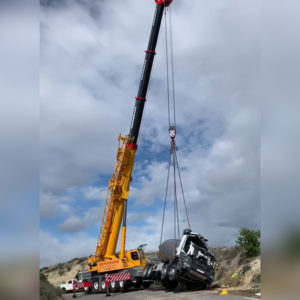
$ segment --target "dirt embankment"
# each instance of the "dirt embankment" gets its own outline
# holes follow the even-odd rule
[[[235,247],[231,248],[219,248],[211,249],[215,256],[218,264],[216,272],[214,284],[219,286],[223,288],[228,288],[231,290],[240,290],[259,291],[261,286],[261,272],[260,257],[255,257],[249,258],[245,252],[239,247]]]
[[[222,288],[227,288],[233,291],[237,291],[241,290],[246,291],[260,291],[260,257],[248,258],[245,252],[239,247],[234,247],[232,248],[217,248],[211,249],[215,256],[218,266],[216,272],[214,284]],[[41,271],[47,278],[50,283],[55,286],[59,283],[75,278],[77,272],[87,268],[87,257],[76,258],[66,263],[62,263],[41,269]],[[153,257],[154,253],[149,254],[149,256]]]
[[[56,265],[47,267],[41,269],[41,273],[45,275],[47,279],[53,286],[57,287],[58,283],[63,283],[67,281],[68,280],[75,279],[75,277],[78,271],[82,271],[83,269],[87,269],[87,257],[82,257],[84,258],[75,258],[65,263],[60,263]]]

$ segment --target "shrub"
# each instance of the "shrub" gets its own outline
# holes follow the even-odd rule
[[[260,254],[260,231],[251,230],[246,228],[241,228],[239,232],[239,235],[236,241],[236,244],[244,248],[250,257],[257,256]]]
[[[61,276],[65,274],[65,269],[62,269],[62,268],[58,270],[58,274]]]
[[[40,273],[40,300],[46,300],[59,299],[63,299],[62,296],[62,291],[56,288],[50,284],[46,277],[43,273]]]

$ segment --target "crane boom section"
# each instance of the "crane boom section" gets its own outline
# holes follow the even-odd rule
[[[119,233],[124,210],[124,202],[127,201],[129,193],[129,186],[134,163],[135,149],[128,146],[128,144],[133,140],[127,137],[123,137],[119,136],[119,145],[116,157],[116,161],[113,173],[109,183],[108,192],[107,197],[108,195],[108,207],[102,230],[101,229],[100,235],[101,239],[97,246],[96,255],[100,258],[109,258],[115,255],[115,251]]]
[[[136,144],[137,142],[139,131],[143,113],[150,77],[154,58],[157,41],[162,18],[165,6],[162,3],[161,5],[157,4],[154,18],[152,26],[151,32],[145,57],[142,71],[140,79],[139,87],[135,103],[133,116],[132,121],[130,128],[129,137],[133,138],[133,143]]]

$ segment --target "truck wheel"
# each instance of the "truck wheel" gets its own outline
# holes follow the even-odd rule
[[[92,283],[92,291],[95,293],[99,293],[100,291],[99,279],[94,279]]]
[[[110,291],[115,292],[119,291],[118,290],[118,286],[117,282],[113,281],[114,282],[110,282],[109,287]]]
[[[174,281],[177,280],[177,272],[174,266],[172,267],[171,268],[169,272],[169,279],[170,281]]]
[[[167,279],[168,271],[168,265],[166,264],[164,264],[161,271],[161,280],[165,280]]]
[[[118,284],[118,288],[120,292],[126,292],[128,289],[128,283],[125,281],[119,281]]]

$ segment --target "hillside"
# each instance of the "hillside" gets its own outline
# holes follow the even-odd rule
[[[260,291],[260,257],[248,258],[245,252],[239,247],[235,247],[231,248],[215,248],[210,250],[215,255],[218,266],[216,272],[215,280],[213,286],[221,288],[227,288],[232,291],[236,291],[237,293],[247,291],[251,294]],[[44,274],[50,283],[55,286],[59,283],[75,278],[77,272],[86,268],[87,268],[86,256],[82,258],[75,258],[65,263],[62,263],[41,269],[41,273]],[[155,256],[155,253],[148,253],[148,260]]]
[[[219,248],[211,249],[215,256],[218,264],[215,277],[214,285],[223,288],[227,288],[232,291],[247,291],[251,294],[258,292],[260,292],[261,284],[261,263],[260,256],[251,258],[248,258],[246,252],[239,247],[234,247],[232,248]]]
[[[50,283],[49,282],[44,274],[41,271],[40,276],[40,300],[45,300],[54,299],[59,300],[63,299],[61,290],[60,290],[56,288]]]

